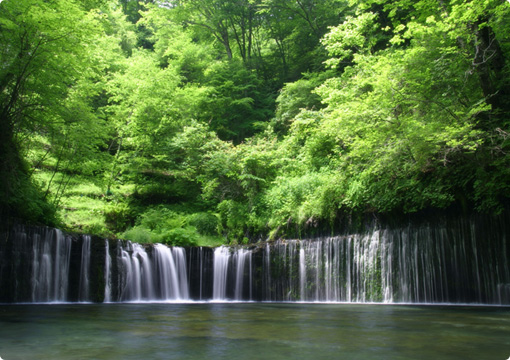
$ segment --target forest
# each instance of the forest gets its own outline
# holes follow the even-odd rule
[[[340,223],[353,223],[365,217],[394,216],[446,210],[497,214],[507,206],[510,193],[510,3],[506,0],[103,0],[3,0],[0,5],[0,217],[5,224],[15,221],[56,226],[69,231],[142,242],[159,242],[174,245],[199,245],[242,244],[262,239],[296,237],[316,231],[333,231]]]

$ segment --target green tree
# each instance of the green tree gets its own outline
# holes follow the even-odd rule
[[[201,118],[210,123],[211,128],[217,132],[220,138],[238,143],[265,128],[271,113],[270,109],[273,103],[273,96],[261,80],[254,71],[247,69],[241,61],[232,60],[227,62],[219,61],[210,65],[205,73],[206,83],[210,90],[210,94],[204,106]]]
[[[347,2],[342,0],[329,0],[325,1],[307,0],[288,1],[276,0],[263,0],[259,7],[259,13],[263,15],[267,46],[271,49],[271,57],[278,59],[279,64],[273,64],[272,60],[270,65],[279,70],[278,75],[281,82],[298,80],[303,73],[319,71],[323,70],[323,63],[327,55],[319,41],[327,32],[329,26],[338,25],[339,20],[351,12]]]
[[[74,1],[53,1],[24,0],[20,1],[5,1],[0,4],[0,38],[3,45],[0,52],[0,125],[2,158],[1,163],[2,180],[1,199],[3,214],[41,220],[48,214],[40,201],[30,201],[30,197],[37,199],[23,159],[31,138],[36,134],[45,134],[49,137],[60,137],[60,132],[64,133],[62,144],[76,139],[75,135],[70,136],[69,132],[76,128],[83,128],[80,121],[88,122],[87,106],[77,93],[88,88],[80,79],[93,76],[95,59],[93,54],[100,24],[98,20],[99,15],[95,11],[87,12],[91,3]]]
[[[198,43],[193,37],[193,33],[190,29],[186,29],[179,23],[176,20],[172,10],[165,7],[153,5],[146,5],[145,10],[142,14],[142,18],[138,21],[137,25],[149,30],[151,34],[147,39],[153,43],[154,51],[158,58],[162,68],[169,66],[176,68],[184,82],[197,83],[203,83],[204,73],[209,63],[213,61],[214,57],[214,52],[211,45],[207,43]]]
[[[179,0],[174,5],[173,11],[175,12],[176,18],[184,23],[195,27],[199,32],[203,33],[217,41],[223,49],[224,53],[228,59],[233,59],[232,42],[231,35],[229,30],[230,24],[228,16],[228,12],[230,1],[211,0],[213,1],[197,0]]]

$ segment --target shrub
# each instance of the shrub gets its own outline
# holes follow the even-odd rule
[[[199,239],[199,235],[194,227],[189,226],[184,228],[177,228],[171,229],[161,234],[162,238],[160,242],[168,245],[177,246],[196,246]]]
[[[189,224],[195,227],[199,234],[206,235],[218,235],[218,227],[219,223],[218,218],[215,214],[203,212],[201,213],[195,213],[189,217]]]
[[[128,227],[134,223],[134,219],[135,217],[132,210],[126,203],[118,203],[109,205],[105,208],[104,215],[106,225],[108,229],[116,233],[121,232],[128,228]]]
[[[121,235],[124,239],[139,243],[148,243],[152,242],[153,235],[152,234],[149,230],[143,227],[139,226],[136,226],[126,231]]]

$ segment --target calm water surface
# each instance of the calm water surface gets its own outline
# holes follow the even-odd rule
[[[505,360],[510,357],[510,308],[500,307],[414,306],[379,305],[244,303],[194,303],[190,304],[86,304],[44,305],[0,305],[0,357],[5,360],[60,359],[299,359],[393,359],[462,359]]]

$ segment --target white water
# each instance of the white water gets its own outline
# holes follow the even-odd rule
[[[262,273],[258,273],[262,280],[261,300],[268,301],[333,302],[362,303],[446,303],[451,302],[451,296],[469,299],[470,292],[478,294],[474,302],[483,303],[488,298],[497,303],[505,303],[509,301],[510,285],[504,280],[509,278],[507,266],[487,272],[493,264],[479,255],[475,239],[466,242],[448,238],[444,229],[432,229],[424,227],[412,232],[379,230],[363,235],[328,237],[315,240],[289,240],[266,244],[262,251]],[[147,249],[138,244],[128,243],[121,251],[121,274],[123,287],[119,301],[191,301],[185,249],[176,247],[172,248],[159,244]],[[210,299],[214,301],[253,301],[254,249],[219,247],[214,250],[212,269],[212,288],[210,297],[202,293],[203,274],[207,274],[207,269],[200,269],[199,299]],[[105,290],[105,300],[112,301],[106,294],[112,290]]]
[[[220,301],[284,301],[362,303],[431,303],[510,304],[510,274],[505,226],[464,221],[444,226],[418,226],[392,230],[382,229],[362,234],[319,238],[312,240],[281,240],[256,248],[220,247],[213,250],[202,248],[195,255],[187,257],[185,249],[158,244],[145,246],[119,241],[116,246],[116,256],[111,256],[108,241],[105,246],[104,283],[104,301],[189,301],[193,299]],[[81,301],[91,301],[92,286],[97,295],[97,286],[90,278],[90,237],[83,237],[81,252],[74,250],[72,260],[81,264],[70,269],[72,239],[57,230],[42,228],[27,231],[20,227],[16,233],[10,254],[0,245],[2,261],[19,258],[10,265],[0,268],[0,283],[9,285],[15,292],[14,301],[61,302],[69,300],[69,279],[80,281],[70,291]],[[19,274],[30,281],[6,281]]]
[[[234,300],[246,300],[247,297],[243,297],[243,287],[245,278],[247,274],[251,280],[250,271],[246,274],[246,263],[250,266],[249,271],[251,268],[251,259],[252,251],[245,249],[240,249],[236,251],[233,257],[236,270],[235,271],[235,275]],[[249,294],[251,293],[251,281],[249,286],[250,291]],[[249,297],[247,300],[251,300],[251,295]]]
[[[31,296],[33,302],[59,302],[66,301],[68,288],[68,275],[71,246],[71,239],[66,237],[60,230],[52,229],[48,229],[40,234],[34,234],[33,239],[33,256],[31,286],[32,287]]]
[[[184,249],[176,247],[172,249],[162,244],[156,244],[154,247],[154,259],[155,275],[158,281],[160,288],[160,294],[155,295],[154,298],[158,298],[164,300],[188,300],[189,296],[188,281],[187,282],[185,256]]]
[[[307,281],[306,274],[306,268],[305,249],[300,247],[299,252],[299,283],[300,287],[299,291],[300,295],[300,299],[303,299],[303,302],[306,297],[306,285]],[[288,292],[291,293],[293,292]]]
[[[112,301],[111,289],[112,285],[111,270],[111,257],[109,249],[109,241],[105,239],[105,270],[104,268],[105,276],[105,283],[104,302],[108,303]]]
[[[121,296],[121,301],[145,301],[158,300],[162,301],[173,300],[189,300],[189,291],[186,270],[186,266],[184,249],[176,247],[170,248],[161,244],[157,244],[152,248],[153,256],[149,256],[143,245],[128,242],[126,248],[120,247],[121,254],[120,257],[123,270],[120,275],[124,276],[122,283],[123,285]]]
[[[226,294],[227,288],[227,280],[229,260],[231,255],[229,247],[222,246],[215,249],[214,253],[213,266],[213,297],[212,299],[216,301],[221,300],[226,300],[227,298]]]
[[[426,281],[433,277],[426,275],[420,282],[416,282],[416,273],[421,271],[421,265],[416,257],[410,256],[418,253],[416,248],[412,249],[412,254],[408,254],[407,243],[402,246],[403,260],[398,262],[398,277],[394,271],[392,245],[384,233],[376,231],[368,235],[355,235],[344,237],[331,237],[310,241],[293,240],[275,242],[273,252],[266,252],[266,256],[272,257],[265,262],[277,263],[282,262],[293,263],[293,259],[297,259],[299,263],[298,274],[294,273],[291,266],[286,273],[287,279],[278,279],[280,283],[287,284],[282,288],[283,294],[272,294],[273,298],[284,297],[288,298],[288,294],[294,294],[294,298],[289,298],[290,301],[320,302],[392,302],[395,295],[399,295],[398,301],[409,302],[423,292],[432,292],[434,287]],[[277,250],[282,248],[287,249],[284,260]],[[297,283],[291,280],[297,275],[299,279]],[[431,295],[426,295],[426,300],[435,298]],[[429,265],[426,271],[433,271]],[[270,279],[274,283],[277,279]]]
[[[291,301],[322,302],[447,303],[452,302],[452,298],[474,303],[506,303],[510,300],[508,263],[504,255],[487,245],[484,256],[479,255],[480,246],[472,234],[470,241],[454,238],[442,228],[423,227],[411,232],[404,229],[397,231],[380,230],[364,235],[356,235],[321,238],[314,241],[298,240],[277,241],[273,246],[271,251],[265,251],[264,263],[268,264],[284,266],[288,271],[280,271],[281,276],[269,278],[272,292],[265,300],[286,299]],[[299,272],[292,271],[293,258],[299,262]],[[298,283],[293,280],[296,276],[300,279]],[[295,295],[289,299],[288,294]]]

